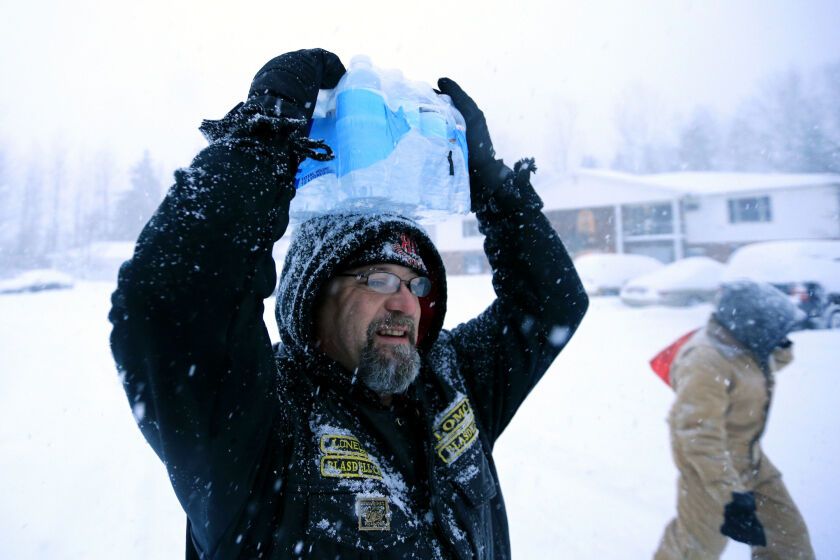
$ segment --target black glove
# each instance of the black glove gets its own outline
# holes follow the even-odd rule
[[[489,133],[484,115],[472,98],[467,95],[457,83],[448,78],[442,78],[437,81],[440,92],[449,96],[455,106],[465,119],[467,130],[467,139],[469,155],[469,167],[471,173],[476,173],[483,167],[495,162],[495,153]]]
[[[235,106],[222,120],[205,120],[199,128],[211,144],[224,138],[242,134],[263,139],[263,146],[274,145],[271,140],[284,125],[276,123],[274,117],[283,117],[291,119],[309,119],[313,114],[319,88],[334,88],[346,70],[336,55],[322,49],[308,49],[283,54],[272,59],[257,72],[250,87],[248,100]],[[316,143],[299,154],[299,160],[309,156],[318,159],[328,159],[332,157],[331,151],[322,143]],[[311,147],[323,149],[325,153],[312,152]]]
[[[455,106],[465,119],[467,129],[468,165],[470,176],[471,204],[473,212],[479,213],[492,208],[503,213],[522,209],[526,207],[541,208],[542,204],[529,182],[530,174],[536,171],[533,160],[523,160],[517,163],[512,170],[506,166],[502,160],[497,160],[484,115],[472,98],[467,95],[456,82],[448,78],[442,78],[437,81],[440,92],[449,96]]]
[[[472,98],[467,95],[456,82],[448,78],[442,78],[437,81],[440,92],[449,96],[455,106],[465,119],[467,129],[468,167],[472,178],[471,183],[471,194],[473,210],[475,211],[484,207],[491,197],[502,185],[511,173],[501,160],[495,160],[495,153],[489,133],[484,115]]]
[[[335,87],[345,71],[345,67],[336,55],[323,49],[307,49],[283,54],[272,59],[257,72],[251,84],[245,108],[256,107],[270,115],[309,119],[313,114],[319,89],[330,89]]]
[[[724,507],[724,522],[720,529],[722,534],[740,542],[753,546],[766,546],[766,539],[763,527],[756,515],[756,505],[753,492],[732,492],[732,501]]]

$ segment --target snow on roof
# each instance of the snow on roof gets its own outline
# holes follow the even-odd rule
[[[589,207],[607,207],[619,204],[630,204],[672,200],[683,194],[670,188],[643,182],[639,176],[624,173],[596,170],[583,170],[558,178],[542,178],[538,173],[534,178],[534,184],[547,209],[571,209]]]
[[[765,190],[827,185],[840,185],[840,175],[834,174],[805,174],[759,173],[710,172],[680,172],[645,175],[639,176],[646,183],[657,185],[685,193],[700,194],[716,194],[732,192]]]
[[[601,169],[581,169],[572,174],[560,177],[545,177],[535,176],[534,183],[547,209],[570,209],[668,201],[682,198],[686,195],[709,195],[736,192],[761,191],[812,186],[840,185],[840,174],[735,173],[731,172],[686,172],[640,175]]]

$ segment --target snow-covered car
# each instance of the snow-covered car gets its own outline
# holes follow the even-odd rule
[[[573,261],[586,291],[590,295],[618,295],[621,288],[628,280],[659,269],[664,266],[658,259],[644,255],[601,253],[593,253],[580,256]]]
[[[708,257],[689,257],[674,262],[662,268],[635,278],[626,283],[621,290],[620,295],[622,302],[631,306],[658,305],[685,306],[712,300],[717,292],[725,265]]]
[[[722,277],[722,281],[727,281],[746,278],[770,283],[788,295],[808,316],[807,326],[813,328],[840,328],[840,241],[819,240],[815,241],[783,241],[756,243],[741,247],[732,254]]]
[[[28,292],[35,292],[47,290],[67,289],[72,287],[74,283],[73,278],[66,274],[52,269],[37,269],[23,272],[11,278],[0,280],[0,294],[6,294]]]

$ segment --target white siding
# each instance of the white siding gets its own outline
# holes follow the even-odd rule
[[[482,251],[484,236],[470,237],[464,237],[462,223],[466,221],[475,221],[475,216],[471,214],[467,216],[463,215],[456,215],[444,221],[435,224],[433,228],[428,228],[439,251],[443,252],[458,251]]]
[[[838,197],[838,187],[829,185],[816,187],[799,187],[781,190],[744,192],[705,196],[699,199],[700,209],[685,212],[686,240],[690,243],[711,243],[744,242],[787,239],[820,239],[840,237],[840,211]],[[728,203],[729,199],[768,196],[771,202],[772,221],[767,222],[730,224]]]

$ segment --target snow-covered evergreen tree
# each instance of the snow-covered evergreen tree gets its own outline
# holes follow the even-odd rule
[[[136,239],[142,228],[154,212],[161,200],[161,182],[155,170],[150,154],[147,149],[140,161],[130,171],[130,188],[123,193],[118,199],[112,225],[112,239],[131,241]]]

